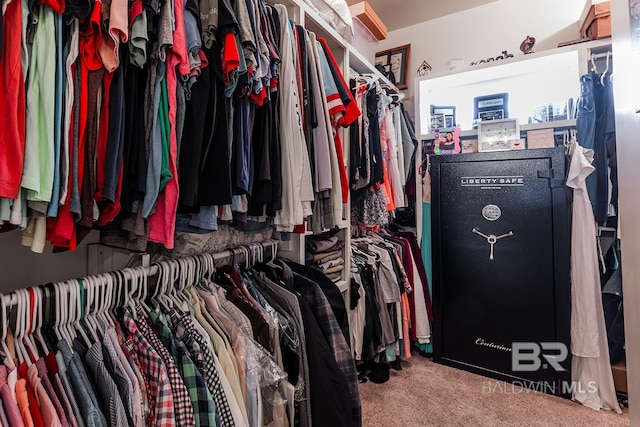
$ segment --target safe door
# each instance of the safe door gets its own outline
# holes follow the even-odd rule
[[[512,370],[512,343],[569,343],[569,270],[566,195],[563,184],[564,170],[564,153],[561,148],[512,152],[480,153],[434,157],[432,161],[432,222],[434,265],[434,360],[497,378],[557,384],[558,378],[568,378],[569,358],[562,362],[564,373],[543,362],[537,371]],[[559,389],[549,391],[559,395]]]

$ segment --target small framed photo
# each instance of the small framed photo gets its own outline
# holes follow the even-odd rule
[[[524,148],[520,136],[520,129],[518,119],[503,119],[499,120],[480,121],[478,124],[478,152],[511,150]]]
[[[477,123],[481,121],[485,121],[507,119],[509,116],[509,93],[501,93],[489,95],[474,97],[474,128],[477,127]]]
[[[431,131],[435,132],[436,129],[440,129],[440,131],[453,129],[456,125],[456,106],[443,106],[431,105],[430,111],[431,115]]]
[[[478,152],[478,140],[476,139],[462,139],[461,142],[461,153],[474,153]]]
[[[409,61],[410,45],[405,45],[376,53],[375,64],[382,67],[393,76],[394,82],[398,89],[408,89],[408,67]]]

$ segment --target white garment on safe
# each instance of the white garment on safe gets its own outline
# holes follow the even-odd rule
[[[592,166],[593,150],[584,149],[574,142],[571,147],[572,155],[566,185],[573,188],[573,209],[571,248],[571,285],[572,289],[571,326],[571,351],[574,356],[572,360],[572,380],[576,386],[573,393],[573,399],[593,409],[611,409],[621,413],[617,400],[609,358],[609,353],[600,288],[596,238],[597,228],[586,187],[586,178],[596,169]]]

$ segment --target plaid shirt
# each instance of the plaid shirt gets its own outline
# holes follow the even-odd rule
[[[293,273],[289,266],[283,263],[282,279],[293,288],[298,291],[301,296],[310,306],[323,334],[332,349],[337,363],[347,380],[351,396],[352,416],[353,426],[358,427],[362,425],[362,414],[357,373],[352,355],[348,345],[327,299],[317,284],[303,276]]]
[[[194,416],[189,393],[171,356],[160,340],[153,328],[148,317],[144,312],[141,306],[137,304],[136,309],[139,320],[138,325],[142,334],[146,337],[163,361],[166,366],[173,395],[176,422],[179,427],[195,426]]]
[[[187,314],[183,313],[178,314],[175,310],[171,310],[168,314],[174,327],[176,335],[180,340],[184,342],[191,354],[194,362],[202,374],[217,406],[222,427],[235,427],[235,424],[230,407],[215,365],[214,358],[204,340],[194,325],[192,320]]]
[[[117,341],[126,359],[131,362],[130,365],[135,376],[138,380],[140,391],[140,396],[142,404],[142,425],[146,425],[146,419],[148,418],[150,411],[149,397],[147,391],[147,378],[142,373],[142,369],[136,353],[134,350],[133,340],[127,339],[124,334],[118,323],[116,323],[115,327],[117,335]]]
[[[171,353],[181,374],[189,392],[194,412],[195,421],[197,426],[219,426],[218,412],[212,397],[200,372],[193,362],[183,344],[177,340],[172,332],[165,322],[163,315],[156,312],[151,312],[150,316],[159,335],[163,343]]]
[[[149,405],[149,414],[146,420],[146,425],[150,427],[161,425],[177,425],[174,410],[174,403],[171,385],[166,367],[162,359],[149,342],[140,331],[129,310],[126,310],[124,314],[123,323],[130,335],[130,346],[132,351],[136,354],[140,368],[145,380]]]

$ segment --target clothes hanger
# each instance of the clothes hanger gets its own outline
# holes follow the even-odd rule
[[[602,74],[600,78],[600,82],[604,87],[604,80],[606,75],[609,70],[609,63],[610,59],[611,51],[607,51],[606,56],[606,67]]]
[[[15,350],[15,357],[18,363],[15,365],[20,365],[24,359],[23,358],[22,350],[19,344],[19,339],[21,332],[22,317],[21,296],[19,290],[18,290],[13,293],[15,301],[15,325],[13,329],[14,344]],[[12,304],[12,311],[14,307]]]
[[[134,274],[131,268],[126,268],[121,271],[123,278],[124,287],[126,291],[126,299],[125,303],[129,309],[131,316],[135,319],[137,319],[136,306],[136,295],[138,291],[138,284],[136,280],[134,280]]]
[[[68,315],[63,325],[67,334],[69,346],[72,347],[75,337],[77,337],[77,332],[74,327],[73,321],[76,315],[77,306],[74,302],[77,300],[76,295],[77,286],[77,281],[71,280],[63,283],[63,288],[65,291],[64,297],[66,310],[64,311],[68,313]]]
[[[48,284],[43,284],[36,287],[39,294],[39,298],[41,302],[40,323],[38,330],[36,332],[43,338],[46,347],[43,349],[47,354],[53,350],[50,332],[51,330],[52,308],[52,302],[51,293]],[[40,340],[40,338],[36,333],[36,339]]]
[[[1,349],[3,353],[4,358],[10,358],[10,352],[8,348],[6,340],[7,336],[7,332],[9,319],[7,312],[4,295],[0,293],[0,302],[1,306],[0,308],[2,317],[1,322],[2,320],[2,328],[0,334],[0,343]]]
[[[159,291],[156,296],[156,300],[159,304],[164,310],[168,311],[173,309],[173,301],[169,298],[168,294],[170,293],[172,287],[171,283],[173,279],[173,273],[172,266],[168,262],[164,261],[158,265],[162,272],[161,279],[158,284],[159,286]]]
[[[97,277],[97,294],[99,297],[97,307],[94,318],[97,325],[97,333],[103,338],[107,327],[111,325],[106,312],[110,302],[109,300],[110,296],[109,294],[111,285],[109,279],[111,276],[107,274],[102,274]]]
[[[114,276],[107,273],[105,276],[105,280],[107,284],[107,292],[104,305],[102,310],[103,316],[107,326],[111,328],[116,327],[112,317],[110,315],[110,309],[112,305],[114,300],[117,299],[116,290],[116,285],[114,281]]]
[[[89,318],[91,323],[91,333],[95,338],[96,342],[102,342],[102,338],[104,334],[105,329],[103,320],[100,316],[104,314],[101,311],[105,301],[106,284],[105,275],[98,276],[91,276],[91,288],[92,300],[90,307],[91,312],[84,315]]]
[[[95,329],[99,337],[103,337],[106,329],[106,320],[104,314],[104,308],[107,301],[108,286],[105,275],[101,275],[93,277],[94,297],[95,301],[92,316],[93,322],[95,325]],[[100,343],[103,340],[99,339]]]
[[[83,283],[85,279],[79,279],[69,288],[72,290],[71,303],[76,306],[76,311],[73,320],[73,325],[75,330],[77,334],[79,334],[89,349],[93,343],[98,341],[92,341],[86,333],[84,326],[80,322],[84,316],[82,308],[83,297],[84,291]]]
[[[45,310],[46,306],[44,299],[44,293],[43,288],[39,287],[34,287],[33,290],[35,298],[35,302],[37,309],[37,314],[35,318],[35,323],[33,335],[42,348],[42,352],[41,356],[45,356],[49,349],[49,348],[43,336],[41,331],[43,324],[43,314]]]
[[[65,340],[71,347],[72,343],[71,336],[67,327],[68,325],[68,320],[71,316],[71,308],[68,302],[68,289],[65,282],[58,282],[54,285],[56,286],[57,304],[56,317],[57,315],[57,334],[59,334],[59,340]]]
[[[151,312],[151,310],[147,304],[146,300],[147,296],[147,286],[148,284],[145,279],[146,279],[147,275],[138,268],[130,269],[133,276],[133,280],[136,284],[137,293],[136,296],[136,301],[142,308],[145,313]]]
[[[183,304],[178,295],[179,290],[182,289],[188,279],[188,271],[187,260],[183,258],[180,258],[170,263],[172,274],[171,279],[171,286],[169,291],[166,295],[173,306],[179,307]]]
[[[187,289],[193,286],[197,281],[199,277],[200,261],[200,257],[191,257],[186,259],[187,277],[185,281],[183,281],[183,286],[179,289],[177,293],[177,297],[180,302],[179,307],[185,312],[189,312],[190,300]]]
[[[28,304],[27,309],[28,316],[27,317],[27,328],[25,336],[25,344],[28,350],[30,350],[29,354],[32,361],[35,362],[41,355],[35,343],[33,333],[37,315],[39,307],[35,299],[35,293],[31,287],[24,290],[26,300]]]
[[[115,327],[116,312],[116,308],[120,307],[123,300],[122,293],[122,285],[120,280],[120,276],[117,271],[113,271],[108,273],[110,275],[114,288],[114,294],[109,302],[107,311],[107,315],[111,321]]]
[[[35,358],[38,354],[36,349],[32,342],[30,334],[32,326],[32,303],[28,289],[21,289],[20,292],[22,296],[23,313],[22,334],[21,343],[22,341],[22,348],[24,352],[24,356],[28,364],[35,362]]]
[[[595,62],[595,54],[592,54],[591,57],[591,71],[597,73],[597,68]]]
[[[97,340],[97,336],[95,330],[93,319],[93,306],[95,297],[94,280],[92,277],[86,277],[81,280],[80,297],[80,301],[83,306],[83,310],[81,312],[81,316],[80,320],[82,328],[89,333],[95,343]]]
[[[59,286],[58,281],[52,284],[54,290],[53,295],[54,301],[54,305],[55,309],[53,315],[53,326],[52,328],[55,338],[59,341],[63,340],[64,338],[60,327],[62,319],[61,308],[61,298]]]
[[[26,362],[27,366],[31,366],[31,360],[26,349],[23,339],[26,329],[26,322],[27,312],[23,289],[19,289],[15,291],[17,298],[17,306],[16,329],[14,332],[16,352],[19,364]]]

